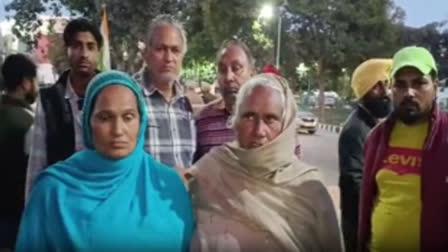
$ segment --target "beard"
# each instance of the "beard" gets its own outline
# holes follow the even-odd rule
[[[25,95],[25,98],[24,96],[26,102],[30,104],[33,104],[36,100],[38,96],[39,93],[35,90],[33,90],[29,92]]]
[[[420,106],[417,102],[411,99],[405,99],[397,106],[394,112],[394,113],[399,120],[406,124],[411,125],[415,123],[427,115],[427,111],[423,111]]]
[[[392,109],[392,106],[391,99],[387,96],[379,98],[368,98],[364,100],[363,104],[375,118],[383,118],[387,116],[391,113]]]
[[[238,91],[238,89],[228,88],[222,88],[224,89],[220,89],[221,94],[224,100],[227,107],[234,109],[235,108],[233,108],[235,104]],[[232,112],[234,111],[230,111],[228,112]]]

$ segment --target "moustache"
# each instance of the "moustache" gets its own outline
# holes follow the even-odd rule
[[[236,96],[236,94],[237,94],[239,90],[237,89],[224,89],[223,92],[224,95],[231,95]]]
[[[367,99],[364,101],[364,105],[370,112],[374,117],[379,118],[383,118],[387,116],[391,111],[392,110],[390,97],[386,96],[385,97],[377,98]]]
[[[77,63],[79,65],[83,65],[81,66],[89,65],[90,67],[91,63],[89,60],[88,60],[84,58],[80,58],[82,59],[79,59]]]
[[[419,108],[419,104],[415,101],[411,99],[406,99],[402,101],[399,105],[399,107],[404,108],[414,108],[418,109]]]
[[[387,104],[391,102],[391,98],[387,96],[377,99],[377,102],[380,103]]]

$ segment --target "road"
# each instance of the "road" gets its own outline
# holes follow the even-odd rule
[[[337,186],[339,173],[338,166],[338,149],[337,145],[338,141],[338,134],[322,130],[318,130],[314,135],[300,134],[300,141],[301,147],[303,154],[303,158],[305,162],[318,168],[322,175],[325,183],[329,186]]]
[[[306,163],[318,168],[321,173],[325,184],[327,185],[336,207],[339,208],[339,196],[338,179],[339,175],[338,160],[338,134],[322,130],[319,130],[313,135],[300,134],[301,149],[303,154],[303,158]]]

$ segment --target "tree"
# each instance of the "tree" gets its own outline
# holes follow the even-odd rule
[[[324,110],[324,91],[330,80],[340,76],[342,68],[352,68],[371,56],[377,57],[386,56],[390,57],[391,53],[396,49],[395,22],[396,15],[393,3],[389,0],[369,0],[365,1],[351,0],[303,0],[301,1],[289,1],[288,12],[284,16],[287,24],[290,50],[307,65],[314,66],[312,71],[320,92],[319,99],[320,115],[322,119]],[[282,65],[286,63],[282,61]]]
[[[45,12],[46,8],[44,6],[42,2],[34,0],[35,1],[19,0],[15,0],[8,4],[5,8],[6,11],[15,11],[14,19],[16,20],[12,29],[13,34],[17,36],[21,40],[31,46],[34,40],[34,36],[38,28],[42,25],[42,21],[38,18],[38,14]]]
[[[202,4],[203,0],[191,0],[188,4],[182,13],[183,19],[185,22],[185,28],[189,39],[188,44],[188,52],[184,60],[184,63],[187,67],[192,65],[199,61],[203,61],[214,62],[215,60],[216,49],[213,43],[212,37],[207,31],[205,27],[204,18],[202,8]]]
[[[124,52],[132,59],[136,57],[139,51],[137,45],[138,41],[144,41],[147,28],[151,20],[157,15],[161,13],[168,13],[180,16],[180,12],[187,4],[188,0],[153,0],[149,1],[131,0],[126,1],[118,0],[99,0],[89,1],[67,0],[13,0],[6,8],[6,10],[15,12],[14,18],[16,21],[13,31],[16,36],[25,41],[32,43],[34,34],[41,23],[37,15],[50,12],[56,16],[62,16],[64,11],[70,13],[71,16],[81,16],[91,20],[91,21],[99,26],[101,17],[101,4],[106,3],[109,18],[110,40],[112,59],[116,61],[122,61]]]
[[[274,57],[273,38],[276,38],[275,22],[272,20],[263,24],[259,19],[260,8],[267,2],[263,0],[253,0],[249,1],[243,0],[229,0],[225,1],[213,0],[203,0],[200,4],[203,18],[204,30],[211,38],[215,52],[224,40],[234,37],[241,39],[248,45],[256,60],[256,67],[260,68],[268,62],[273,62]],[[275,6],[279,6],[281,0],[275,0],[270,2]]]
[[[84,16],[99,25],[101,4],[106,3],[109,16],[109,21],[112,59],[115,66],[122,66],[124,70],[133,71],[129,59],[141,59],[141,53],[136,44],[143,40],[149,23],[157,14],[164,13],[174,14],[184,21],[189,40],[189,50],[185,59],[185,65],[189,67],[198,62],[214,62],[216,52],[223,40],[236,36],[246,42],[257,60],[257,68],[274,61],[277,41],[277,17],[264,23],[259,20],[258,15],[265,0],[228,0],[224,1],[214,0],[127,0],[98,0],[90,1],[68,0],[14,0],[6,9],[15,11],[16,25],[14,31],[20,38],[25,38],[36,29],[39,24],[38,14],[50,11],[58,16],[68,11],[71,15]],[[404,12],[394,6],[392,0],[310,0],[292,1],[274,0],[270,2],[278,12],[274,15],[282,17],[281,41],[281,56],[280,67],[281,73],[295,85],[296,79],[295,67],[303,62],[308,66],[313,66],[311,73],[322,93],[331,81],[340,77],[342,68],[346,68],[348,73],[364,60],[371,57],[390,57],[397,48],[397,24],[401,24]],[[286,3],[284,7],[278,8],[282,3]],[[321,94],[321,106],[324,98]]]
[[[403,25],[400,26],[400,38],[399,42],[401,47],[413,45],[420,46],[427,48],[432,54],[439,65],[439,74],[441,78],[448,76],[448,34],[448,30],[442,30],[447,23],[448,22],[433,22],[422,27],[418,28],[407,27]]]
[[[184,67],[182,71],[183,73],[182,75],[184,79],[189,80],[196,80],[201,86],[201,82],[206,82],[210,84],[214,82],[216,76],[215,65],[213,62],[202,60],[198,60],[200,61],[193,61],[188,64]]]

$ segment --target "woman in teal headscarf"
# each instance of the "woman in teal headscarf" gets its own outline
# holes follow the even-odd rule
[[[126,74],[116,71],[108,71],[98,75],[88,84],[83,117],[84,140],[87,150],[79,152],[64,161],[52,165],[39,176],[23,216],[16,247],[18,251],[187,251],[194,227],[193,213],[189,196],[175,170],[156,161],[144,151],[144,144],[147,119],[145,103],[141,92],[135,81]]]

